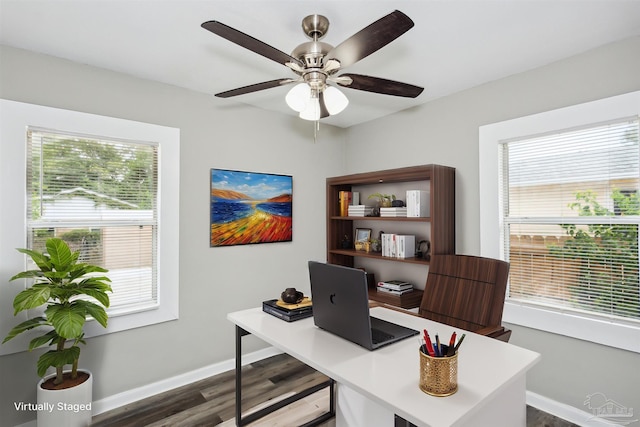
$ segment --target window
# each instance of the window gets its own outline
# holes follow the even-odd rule
[[[638,226],[640,218],[637,190],[640,183],[638,132],[638,118],[540,136],[500,143],[501,168],[506,172],[501,175],[502,216],[505,256],[510,263],[509,300],[535,303],[556,309],[567,310],[624,321],[640,322],[640,294],[638,270]]]
[[[46,238],[59,237],[66,241],[74,251],[80,251],[80,261],[107,268],[113,291],[110,295],[109,315],[113,316],[158,307],[157,254],[158,207],[157,202],[158,174],[158,144],[135,141],[119,141],[87,136],[74,135],[30,128],[27,132],[27,193],[31,201],[27,205],[27,240],[29,248],[44,251]]]
[[[509,287],[505,304],[505,321],[640,352],[640,303],[638,233],[640,222],[640,159],[639,134],[640,92],[486,126],[480,129],[481,242],[483,255],[499,257],[510,262]]]
[[[95,322],[87,322],[85,329],[87,337],[150,325],[178,318],[179,292],[179,172],[180,152],[179,129],[151,124],[0,99],[0,212],[0,279],[6,286],[0,286],[0,335],[4,336],[15,324],[39,313],[19,313],[17,319],[13,315],[12,300],[28,282],[6,285],[13,273],[25,270],[27,258],[14,248],[38,247],[47,236],[54,235],[61,236],[77,249],[86,260],[107,267],[113,281],[109,322],[106,330]],[[29,341],[28,333],[0,346],[1,355],[25,350]]]

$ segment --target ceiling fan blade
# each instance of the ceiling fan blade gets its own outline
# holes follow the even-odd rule
[[[225,98],[246,94],[258,91],[272,88],[291,83],[296,80],[286,78],[288,79],[280,79],[263,82],[250,85],[238,88],[215,94],[216,97]]]
[[[206,21],[201,26],[205,29],[236,44],[283,65],[289,62],[297,64],[303,67],[304,65],[301,61],[263,42],[255,38],[226,25],[217,21]]]
[[[374,22],[349,38],[334,48],[327,54],[326,58],[339,60],[342,68],[349,66],[362,59],[385,46],[406,32],[414,26],[414,22],[405,14],[397,10]]]
[[[334,81],[341,86],[353,89],[389,95],[404,97],[415,98],[421,94],[424,88],[409,84],[381,78],[355,74],[342,74]],[[345,83],[351,78],[351,84]],[[345,77],[349,79],[342,79]]]

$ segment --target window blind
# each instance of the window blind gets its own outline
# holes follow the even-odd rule
[[[80,252],[80,261],[100,266],[110,270],[106,274],[112,281],[110,315],[129,313],[154,307],[158,303],[157,280],[157,236],[158,144],[145,142],[111,140],[107,138],[84,136],[31,128],[27,134],[27,192],[29,203],[27,211],[28,246],[43,252],[46,239],[54,236],[64,239],[73,250]]]
[[[515,302],[543,306],[554,310],[575,312],[597,317],[614,318],[632,322],[640,322],[640,304],[638,252],[638,227],[640,223],[640,200],[638,192],[640,183],[639,120],[635,117],[551,134],[502,142],[500,146],[502,226],[502,235],[506,256],[511,265],[508,299]]]

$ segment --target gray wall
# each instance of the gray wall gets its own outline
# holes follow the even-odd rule
[[[460,253],[479,254],[478,187],[478,126],[640,89],[640,38],[607,46],[531,71],[474,88],[383,119],[344,130],[322,126],[318,144],[312,144],[309,126],[299,120],[220,101],[213,97],[15,49],[1,48],[0,97],[15,100],[177,127],[181,129],[180,320],[91,339],[83,351],[82,364],[97,374],[93,397],[99,399],[233,357],[233,331],[224,316],[227,312],[257,305],[289,285],[308,291],[306,259],[325,259],[324,180],[326,176],[436,162],[457,168],[457,246]],[[208,248],[208,170],[213,167],[293,174],[294,178],[294,242],[288,243],[224,248]],[[628,407],[640,408],[638,355],[513,325],[512,343],[543,353],[543,360],[528,377],[529,390],[584,410],[582,404],[587,394],[599,391]],[[3,385],[0,391],[0,426],[26,422],[32,414],[17,413],[13,408],[14,400],[35,401],[35,354],[21,353],[0,357],[0,375]],[[261,343],[251,342],[250,348],[258,348]]]
[[[314,145],[312,128],[308,122],[220,100],[213,97],[29,52],[3,47],[1,51],[0,98],[135,120],[181,128],[180,235],[180,287],[180,320],[90,339],[82,351],[81,365],[95,373],[94,398],[99,399],[234,357],[233,327],[226,319],[227,312],[256,306],[292,285],[309,293],[306,261],[312,259],[325,260],[325,177],[344,173],[343,132],[330,126],[321,126],[318,142]],[[209,248],[209,172],[212,167],[293,175],[294,204],[293,209],[293,242],[218,248]],[[35,361],[40,353],[34,352],[0,356],[0,424],[4,426],[25,422],[36,414],[15,412],[13,401],[35,402]],[[2,286],[6,286],[11,273],[0,266]],[[247,352],[264,344],[248,340]]]
[[[445,164],[456,168],[456,231],[457,253],[480,254],[478,176],[478,130],[479,126],[612,96],[640,89],[640,38],[635,38],[613,44],[528,72],[509,77],[449,96],[386,118],[348,129],[346,159],[359,158],[347,164],[350,173],[425,163]],[[513,332],[511,343],[542,353],[542,360],[528,375],[528,390],[585,411],[589,411],[583,404],[588,394],[600,392],[628,408],[640,408],[640,355],[540,331],[511,325]]]

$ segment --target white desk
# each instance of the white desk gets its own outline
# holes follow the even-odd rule
[[[228,319],[236,325],[335,380],[338,385],[338,395],[336,423],[350,426],[393,425],[393,413],[418,426],[521,426],[526,426],[525,384],[526,373],[540,358],[540,354],[493,339],[467,332],[458,357],[458,392],[448,397],[433,397],[419,390],[419,338],[413,337],[374,351],[369,351],[348,341],[315,327],[311,318],[288,323],[263,312],[260,307],[228,314]],[[448,339],[454,329],[449,326],[381,307],[371,308],[371,315],[419,330],[426,328],[433,337],[436,333]],[[456,330],[459,337],[462,331]]]

